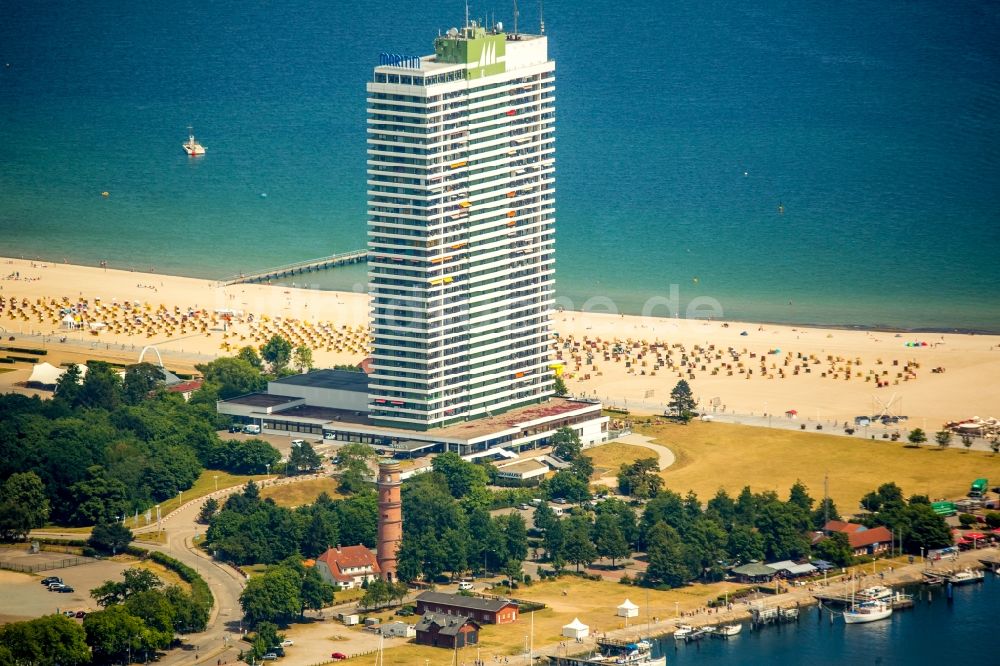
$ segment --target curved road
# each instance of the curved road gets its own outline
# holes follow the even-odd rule
[[[209,586],[214,598],[214,602],[206,629],[202,632],[183,636],[182,647],[167,652],[159,662],[163,664],[216,664],[220,661],[231,664],[238,663],[238,653],[247,646],[239,642],[243,615],[239,602],[239,597],[245,584],[242,574],[230,566],[213,560],[193,544],[194,537],[206,531],[206,526],[198,523],[196,519],[204,502],[211,497],[221,500],[231,494],[241,491],[243,486],[232,486],[209,494],[186,503],[163,518],[162,525],[166,540],[164,544],[148,543],[137,544],[146,549],[164,552],[196,570]],[[50,538],[75,539],[86,538],[86,534],[51,531],[33,531],[32,535]],[[321,475],[310,474],[259,484],[263,486],[280,485],[316,478]],[[132,531],[138,536],[157,533],[156,523]]]

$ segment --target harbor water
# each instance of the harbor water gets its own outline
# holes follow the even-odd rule
[[[595,0],[553,0],[543,5],[551,55],[557,62],[557,293],[562,307],[682,316],[692,298],[714,298],[726,318],[804,323],[1000,331],[1000,50],[1000,4],[963,1],[801,3],[790,0],[608,3]],[[463,20],[462,1],[398,0],[394,3],[178,1],[168,3],[58,2],[7,3],[0,27],[0,254],[216,278],[365,247],[366,86],[380,53],[428,54],[435,36]],[[357,265],[295,280],[320,289],[365,289],[365,268]],[[510,1],[470,4],[471,16],[513,25]],[[519,27],[537,32],[539,3],[521,1]],[[207,154],[190,159],[181,148],[190,124]],[[676,290],[680,313],[666,307]]]
[[[988,573],[984,583],[954,588],[952,601],[947,600],[945,588],[913,588],[916,604],[913,609],[897,611],[889,619],[868,624],[845,625],[842,618],[836,617],[831,624],[829,611],[819,612],[818,607],[803,608],[798,623],[766,626],[752,631],[746,621],[742,633],[727,640],[704,639],[696,643],[678,644],[669,636],[659,641],[657,647],[666,654],[668,666],[709,664],[716,666],[782,665],[839,666],[851,665],[909,666],[934,665],[964,661],[986,664],[997,664],[997,650],[1000,646],[995,627],[1000,608],[1000,579]]]

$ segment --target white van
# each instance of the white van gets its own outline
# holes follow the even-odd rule
[[[458,586],[459,590],[467,591],[471,591],[473,588],[473,584],[468,581],[461,581]]]
[[[257,435],[261,434],[261,429],[259,425],[254,424],[250,424],[245,426],[243,430],[245,434]]]

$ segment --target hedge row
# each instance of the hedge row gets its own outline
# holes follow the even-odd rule
[[[38,356],[43,356],[47,355],[48,351],[43,349],[38,349],[24,348],[9,346],[0,346],[0,351],[30,354]]]
[[[192,595],[196,602],[203,604],[208,609],[212,608],[214,601],[213,596],[208,585],[196,570],[174,558],[159,551],[152,551],[147,554],[151,559],[177,573],[182,579],[190,584],[192,589]]]

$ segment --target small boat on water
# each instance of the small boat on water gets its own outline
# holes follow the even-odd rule
[[[683,624],[678,626],[673,635],[675,641],[682,641],[686,639],[694,630],[692,626]]]
[[[625,641],[604,638],[597,641],[600,651],[588,657],[578,660],[580,664],[593,664],[597,666],[609,666],[613,665],[632,666],[666,666],[666,656],[652,657],[652,643],[646,640],[632,641]]]
[[[862,601],[889,601],[893,596],[893,590],[889,587],[879,585],[867,588],[857,593],[858,599]]]
[[[964,569],[953,574],[945,576],[945,580],[953,585],[964,585],[974,583],[983,582],[984,578],[984,572],[980,570]]]
[[[731,623],[729,624],[725,624],[719,625],[713,628],[712,633],[713,637],[726,638],[738,635],[742,630],[742,624],[738,623]]]
[[[883,601],[870,601],[859,604],[844,612],[844,619],[846,624],[865,623],[873,622],[889,618],[893,614],[893,609],[891,605]]]
[[[196,141],[191,127],[189,127],[189,136],[188,141],[184,142],[182,146],[188,156],[196,156],[205,154],[206,150],[201,144]]]

